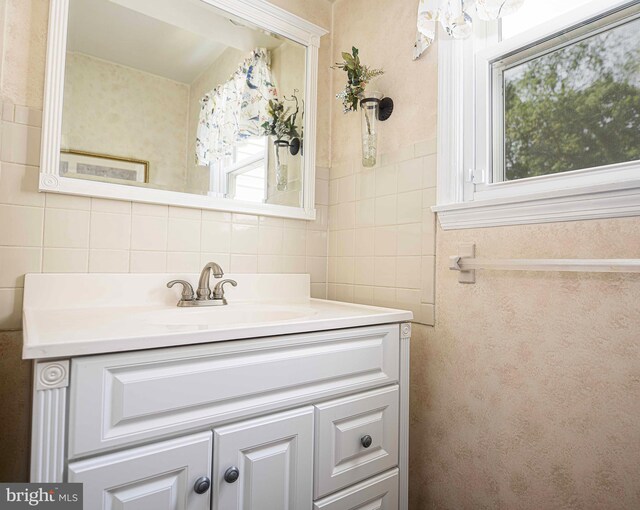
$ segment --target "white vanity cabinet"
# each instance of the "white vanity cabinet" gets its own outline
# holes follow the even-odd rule
[[[171,510],[223,510],[406,509],[409,323],[381,325],[186,346],[74,357],[69,360],[36,361],[32,480],[83,482],[86,510],[136,509]],[[56,384],[55,375],[64,375]]]
[[[237,302],[207,310],[175,308],[175,296],[157,292],[168,275],[35,275],[25,277],[25,327],[23,357],[34,360],[31,466],[31,482],[83,482],[85,510],[408,510],[409,345],[411,312],[308,298],[309,275],[229,275],[238,281]],[[60,302],[84,305],[59,310]],[[276,292],[279,301],[263,303]],[[195,275],[174,275],[193,282]],[[243,291],[250,300],[241,302]]]

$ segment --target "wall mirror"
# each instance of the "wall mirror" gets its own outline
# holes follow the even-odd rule
[[[52,0],[50,13],[40,190],[109,198],[305,219],[315,218],[314,202],[317,71],[319,39],[326,31],[262,0]]]

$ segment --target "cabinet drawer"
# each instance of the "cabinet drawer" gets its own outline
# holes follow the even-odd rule
[[[316,450],[314,478],[314,498],[316,499],[398,465],[399,393],[397,385],[330,401],[316,406]]]
[[[104,355],[73,359],[71,370],[69,426],[69,457],[75,458],[142,441],[283,409],[361,390],[397,382],[399,369],[399,325],[388,325],[259,339],[253,339],[193,346]]]
[[[398,470],[397,468],[377,476],[360,483],[334,494],[314,503],[314,510],[398,510],[399,506],[399,496],[398,487],[399,483]]]
[[[210,490],[200,494],[193,489],[196,482],[201,477],[211,478],[212,432],[205,432],[86,460],[69,463],[69,482],[83,482],[84,508],[94,510],[208,510],[210,506]]]

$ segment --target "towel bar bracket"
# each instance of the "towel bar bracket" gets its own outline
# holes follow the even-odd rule
[[[476,273],[475,269],[463,269],[460,265],[461,258],[475,258],[475,244],[471,243],[460,244],[458,248],[458,255],[450,257],[450,269],[452,270],[459,271],[458,279],[459,283],[471,284],[475,284],[476,280]]]

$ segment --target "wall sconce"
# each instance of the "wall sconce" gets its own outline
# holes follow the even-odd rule
[[[362,167],[373,167],[377,164],[378,121],[382,122],[387,120],[391,116],[394,106],[393,100],[388,97],[382,97],[382,94],[377,94],[371,97],[367,97],[360,100],[362,127]]]

